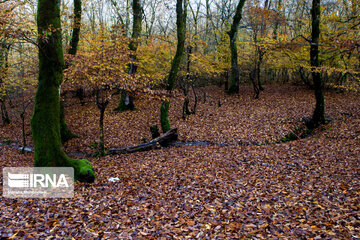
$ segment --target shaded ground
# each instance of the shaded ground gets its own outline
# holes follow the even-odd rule
[[[173,238],[226,239],[234,238],[267,239],[360,239],[360,233],[360,129],[360,96],[338,94],[331,92],[326,94],[327,108],[326,114],[335,120],[327,124],[309,138],[275,145],[247,145],[243,143],[262,143],[276,140],[284,136],[297,125],[301,117],[312,115],[313,103],[312,92],[300,87],[268,87],[261,100],[252,100],[251,91],[228,97],[215,88],[207,89],[210,96],[205,104],[200,104],[198,114],[183,121],[181,117],[182,98],[172,100],[172,126],[178,126],[181,140],[204,140],[239,145],[244,146],[233,147],[205,146],[190,146],[100,158],[90,158],[98,176],[95,183],[91,185],[76,183],[75,197],[71,199],[39,200],[0,198],[0,237],[16,235],[20,240],[26,237],[38,239],[53,236],[80,239],[169,239]],[[109,115],[105,119],[107,146],[120,146],[138,144],[142,137],[149,138],[148,127],[158,121],[159,100],[138,97],[135,102],[137,111]],[[83,107],[77,105],[66,109],[70,127],[83,138],[69,141],[67,151],[80,151],[82,147],[89,151],[97,132],[97,109],[90,104]],[[32,166],[32,154],[20,155],[12,148],[0,146],[0,166]],[[10,127],[1,128],[2,137],[20,141],[15,133],[10,132]],[[111,177],[119,177],[120,181],[113,183],[107,180]],[[222,104],[218,108],[218,99]]]

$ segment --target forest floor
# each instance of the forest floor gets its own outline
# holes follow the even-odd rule
[[[179,94],[171,100],[170,118],[171,126],[178,128],[180,141],[208,141],[216,144],[208,146],[183,146],[122,155],[86,158],[93,164],[97,177],[94,184],[75,183],[75,197],[66,199],[11,199],[0,197],[0,238],[12,237],[22,239],[192,239],[360,239],[360,99],[358,94],[326,92],[326,115],[331,121],[317,129],[312,135],[300,140],[276,143],[302,124],[301,117],[311,117],[314,105],[313,91],[297,86],[265,86],[265,90],[258,100],[253,99],[253,93],[250,87],[243,87],[239,95],[227,96],[221,88],[211,87],[204,89],[207,93],[206,101],[200,92],[197,113],[183,120],[181,116],[183,96]],[[137,145],[145,138],[150,141],[150,125],[159,124],[160,98],[143,94],[135,97],[136,110],[132,112],[115,113],[110,111],[117,106],[118,97],[109,105],[104,122],[106,147]],[[98,124],[99,112],[94,102],[88,102],[82,107],[75,98],[68,98],[66,116],[69,128],[81,137],[67,142],[64,149],[70,154],[76,155],[80,153],[93,154],[98,136]],[[0,142],[14,142],[13,146],[0,146],[0,168],[32,166],[33,153],[22,155],[13,147],[21,143],[21,124],[17,107],[9,109],[12,124],[0,127]],[[29,121],[32,109],[26,114],[26,132],[30,131]],[[119,177],[119,182],[108,181],[112,177]],[[27,138],[31,147],[31,136]],[[0,185],[2,192],[2,175]]]

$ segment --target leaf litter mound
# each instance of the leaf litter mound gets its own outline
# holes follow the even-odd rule
[[[185,121],[180,118],[182,97],[172,98],[171,124],[179,127],[180,139],[185,140],[204,140],[239,145],[232,147],[208,146],[188,146],[98,158],[90,158],[98,177],[94,184],[75,183],[75,197],[70,199],[7,199],[2,197],[0,203],[0,236],[21,239],[174,239],[358,239],[360,230],[359,208],[360,204],[360,138],[359,96],[328,92],[326,96],[327,104],[326,114],[335,120],[319,128],[316,133],[305,139],[273,145],[251,145],[282,137],[295,127],[301,117],[311,115],[313,100],[311,92],[297,87],[269,87],[259,100],[253,100],[248,92],[229,97],[221,93],[220,89],[213,88],[207,89],[209,96],[206,103],[200,103],[197,115],[191,116]],[[158,117],[159,100],[139,96],[135,103],[137,108],[136,112],[127,112],[114,115],[109,110],[105,125],[108,129],[106,135],[109,145],[139,144],[139,133],[147,134],[148,128]],[[69,107],[67,111],[70,126],[81,134],[92,134],[83,138],[70,141],[65,149],[70,152],[89,145],[96,137],[97,110],[90,105]],[[21,155],[13,148],[0,146],[0,167],[32,166],[33,154]],[[94,113],[91,117],[77,118],[87,111]],[[16,135],[11,135],[5,126],[2,131],[16,141]],[[120,181],[110,182],[110,177],[118,177]],[[74,128],[81,125],[84,129]]]

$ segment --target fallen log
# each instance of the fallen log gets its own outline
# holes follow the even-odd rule
[[[107,150],[111,154],[117,154],[132,153],[142,151],[146,151],[163,147],[169,146],[170,144],[178,139],[177,128],[175,128],[168,131],[162,135],[154,139],[147,143],[142,144],[135,146],[126,147],[118,148],[114,147]]]

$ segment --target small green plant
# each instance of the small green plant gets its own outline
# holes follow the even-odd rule
[[[13,141],[10,139],[5,139],[3,142],[3,144],[11,144]]]
[[[154,126],[150,126],[150,131],[152,135],[152,139],[154,139],[160,136],[159,130],[157,126],[158,125],[152,125]]]
[[[95,142],[91,144],[90,147],[92,149],[97,149],[98,148],[98,144],[99,143]]]
[[[308,137],[312,132],[310,129],[304,126],[302,126],[295,129],[276,142],[277,143],[283,143],[296,140],[302,139]]]

